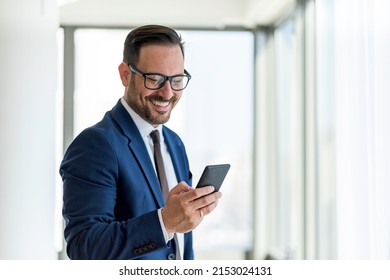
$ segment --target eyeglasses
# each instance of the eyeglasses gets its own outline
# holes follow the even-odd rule
[[[191,79],[191,75],[185,70],[184,71],[185,75],[181,75],[167,76],[157,73],[144,73],[131,64],[128,64],[129,67],[131,71],[143,77],[144,79],[144,86],[148,89],[152,90],[156,90],[162,88],[168,80],[170,83],[171,89],[175,91],[180,91],[186,88],[190,79]]]

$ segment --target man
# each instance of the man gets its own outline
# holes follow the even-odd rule
[[[172,29],[164,26],[150,25],[137,28],[130,32],[125,41],[123,62],[119,66],[120,78],[125,89],[124,95],[112,109],[106,113],[102,121],[80,133],[66,151],[60,170],[64,185],[64,196],[63,215],[66,223],[65,236],[67,243],[67,254],[72,259],[193,259],[192,230],[200,224],[204,216],[214,210],[221,195],[210,186],[197,189],[191,188],[192,178],[184,145],[178,136],[164,125],[169,119],[172,110],[178,102],[191,77],[184,67],[184,52],[181,37]],[[156,129],[159,133],[165,173],[158,175],[157,170],[161,164],[155,161],[154,146],[150,133]],[[170,193],[164,199],[159,180],[166,175]]]

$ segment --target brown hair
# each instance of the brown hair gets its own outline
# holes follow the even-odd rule
[[[140,50],[142,46],[150,44],[161,45],[179,45],[181,49],[184,59],[184,44],[180,35],[174,30],[168,27],[159,25],[145,25],[137,28],[131,31],[126,38],[124,45],[123,58],[123,62],[128,63],[136,65],[138,63],[139,55]]]

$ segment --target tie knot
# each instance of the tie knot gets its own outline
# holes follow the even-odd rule
[[[153,141],[153,144],[158,144],[160,143],[160,139],[159,132],[158,130],[153,130],[150,134],[151,137]]]

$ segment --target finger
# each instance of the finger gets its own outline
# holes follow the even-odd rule
[[[199,198],[210,194],[214,192],[215,188],[212,186],[206,186],[204,187],[192,189],[194,191],[189,192],[186,194],[185,194],[188,201],[190,201],[195,200]]]
[[[193,201],[193,205],[194,209],[199,209],[207,207],[207,206],[216,202],[222,197],[222,193],[220,192],[213,192],[213,193],[203,196],[200,197]]]
[[[170,194],[180,194],[184,192],[187,192],[192,189],[186,182],[182,181],[180,183],[173,188],[172,189],[170,192]]]
[[[210,186],[205,186],[207,187],[198,188],[194,189],[190,187],[189,187],[186,189],[181,189],[184,191],[179,192],[181,201],[185,204],[188,204],[200,198],[201,197],[206,196],[214,192],[214,187]],[[175,193],[178,193],[178,192],[177,190]]]
[[[199,208],[198,211],[201,218],[202,218],[207,215],[211,213],[214,209],[215,210],[218,204],[218,200],[214,201],[213,203],[209,204],[206,206],[202,208]]]

